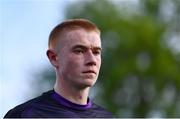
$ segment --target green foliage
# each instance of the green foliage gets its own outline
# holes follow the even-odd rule
[[[80,2],[70,5],[67,10],[67,18],[86,18],[91,20],[97,24],[102,31],[103,53],[103,62],[99,79],[99,84],[100,82],[102,93],[100,98],[98,94],[98,96],[106,107],[113,112],[119,117],[148,117],[156,116],[156,114],[166,117],[175,117],[180,116],[177,111],[177,106],[179,97],[177,92],[178,92],[180,87],[179,64],[179,60],[177,60],[171,50],[165,42],[163,38],[168,26],[163,22],[159,18],[159,13],[160,5],[163,1],[151,0],[142,0],[140,3],[144,11],[139,15],[134,15],[127,17],[129,13],[119,9],[118,8],[117,2],[116,5],[109,1],[98,1],[84,2]],[[175,94],[169,99],[165,99],[172,95],[167,93],[173,93]],[[166,100],[168,100],[170,104],[166,104]]]
[[[180,117],[180,97],[179,93],[180,89],[180,60],[178,59],[179,55],[174,53],[166,40],[165,35],[170,28],[174,33],[173,28],[174,24],[179,22],[172,18],[173,22],[167,22],[161,18],[160,8],[164,0],[141,0],[138,5],[142,7],[141,11],[137,14],[132,11],[127,11],[119,8],[120,2],[114,1],[116,3],[104,0],[93,1],[86,1],[76,2],[68,6],[66,13],[66,18],[86,18],[94,22],[101,29],[102,33],[103,54],[102,56],[103,60],[100,74],[97,86],[99,86],[100,93],[94,97],[98,101],[111,111],[118,117]],[[174,1],[175,5],[179,11],[180,5],[178,1]],[[177,17],[178,12],[174,13],[174,17]]]

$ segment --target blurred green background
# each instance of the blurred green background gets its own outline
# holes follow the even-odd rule
[[[113,112],[116,117],[180,117],[180,42],[180,0],[140,0],[137,2],[133,2],[130,0],[116,0],[112,1],[108,0],[83,0],[81,1],[73,2],[65,8],[65,19],[74,18],[86,18],[94,22],[101,29],[102,33],[101,35],[103,48],[102,61],[102,65],[100,75],[98,81],[91,91],[91,96],[95,102],[105,107],[110,111]],[[34,77],[39,80],[35,80],[31,83],[34,90],[33,96],[38,95],[44,91],[52,88],[54,83],[55,77],[54,69],[50,65],[46,68],[36,73]]]

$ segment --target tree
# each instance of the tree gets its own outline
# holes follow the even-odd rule
[[[180,58],[177,49],[173,49],[171,42],[171,38],[167,37],[170,33],[173,37],[177,37],[180,30],[177,26],[179,24],[178,19],[179,21],[180,2],[177,0],[172,1],[156,0],[140,0],[138,7],[134,9],[128,9],[128,6],[122,8],[123,1],[116,1],[112,2],[104,0],[101,1],[97,0],[92,1],[81,1],[73,3],[67,7],[66,14],[66,18],[85,18],[89,19],[98,25],[102,32],[102,36],[103,52],[102,56],[103,60],[99,79],[97,85],[94,90],[98,92],[95,96],[96,101],[97,101],[106,107],[118,117],[180,117],[180,96],[178,92],[180,91]],[[163,7],[166,3],[164,2],[170,2],[176,10],[171,18],[164,19],[162,11]],[[47,73],[44,73],[42,79],[49,79],[52,77],[44,78],[47,77]]]

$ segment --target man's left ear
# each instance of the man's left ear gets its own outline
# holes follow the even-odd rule
[[[50,62],[54,67],[58,68],[58,64],[57,55],[55,51],[54,50],[48,49],[46,53]]]

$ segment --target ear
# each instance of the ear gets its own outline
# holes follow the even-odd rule
[[[49,60],[52,65],[57,68],[59,67],[58,62],[58,58],[56,52],[53,50],[49,49],[49,51],[48,49],[46,53]]]

